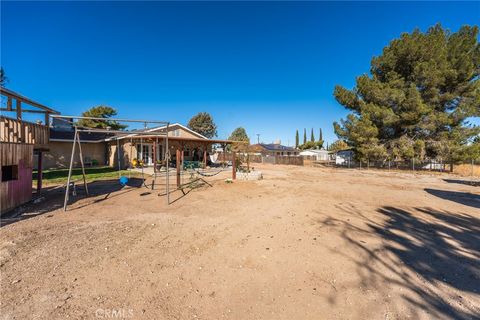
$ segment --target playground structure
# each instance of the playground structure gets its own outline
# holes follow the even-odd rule
[[[158,179],[165,179],[165,191],[157,195],[166,197],[167,204],[170,204],[170,192],[180,190],[185,195],[185,189],[194,189],[203,185],[212,186],[206,179],[231,170],[232,174],[232,179],[236,179],[236,169],[235,156],[231,164],[231,169],[223,161],[222,166],[207,166],[210,162],[207,150],[209,144],[220,143],[225,145],[233,142],[225,140],[212,140],[193,137],[188,138],[176,136],[171,131],[171,123],[166,121],[87,117],[77,116],[67,116],[55,115],[54,118],[59,118],[72,124],[74,132],[63,207],[66,212],[72,187],[75,195],[76,193],[75,183],[71,181],[75,157],[79,158],[85,194],[88,198],[89,193],[85,169],[85,164],[80,133],[108,133],[109,137],[105,140],[110,151],[110,165],[118,167],[118,182],[123,188],[129,184],[130,172],[128,176],[122,175],[122,168],[130,170],[138,170],[141,174],[143,188],[154,190]],[[82,127],[73,121],[81,119],[122,123],[143,123],[144,129],[137,130],[113,130],[109,128],[98,128]],[[201,161],[191,161],[185,160],[185,146],[188,142],[191,145],[203,146],[203,157],[198,157]],[[171,189],[171,167],[176,168],[176,188]],[[151,185],[147,183],[147,176],[152,178]],[[151,124],[159,127],[147,128]],[[170,144],[172,140],[176,142],[176,146]],[[133,156],[134,149],[137,156]],[[199,153],[198,149],[194,149]]]
[[[117,153],[119,176],[119,183],[123,185],[127,185],[128,178],[121,176],[120,171],[121,170],[120,159],[119,138],[125,136],[132,134],[132,131],[126,130],[115,130],[95,128],[88,128],[80,127],[73,123],[74,129],[74,138],[72,144],[72,148],[68,175],[65,194],[63,210],[66,211],[70,194],[71,180],[74,160],[76,153],[76,147],[78,144],[78,154],[81,166],[84,186],[86,195],[89,196],[88,186],[86,178],[84,161],[79,133],[82,132],[104,132],[114,134],[113,138],[116,139],[117,145]],[[145,135],[161,137],[165,140],[165,144],[167,147],[165,154],[165,159],[168,163],[169,156],[168,147],[168,128],[170,123],[166,121],[146,120],[122,119],[117,119],[111,118],[107,119],[103,118],[75,116],[70,116],[52,115],[52,117],[66,119],[73,122],[76,119],[81,119],[99,121],[110,121],[130,123],[143,123],[145,127],[149,124],[156,124],[165,125],[167,129],[164,133],[160,132],[154,132],[156,133],[135,130],[135,135]],[[167,164],[166,169],[166,187],[167,205],[170,201],[169,196],[169,167]]]

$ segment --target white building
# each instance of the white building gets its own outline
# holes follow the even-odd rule
[[[353,150],[342,150],[335,153],[335,163],[338,165],[347,165],[347,164],[352,162],[353,160],[354,154]]]
[[[301,157],[302,156],[306,156],[315,157],[316,159],[316,161],[327,161],[331,160],[329,151],[322,149],[310,149],[308,150],[304,150],[300,152]]]

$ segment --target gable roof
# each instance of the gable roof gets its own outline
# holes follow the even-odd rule
[[[194,131],[187,127],[182,125],[179,123],[174,123],[169,125],[169,128],[176,126],[177,126],[200,138],[205,139],[209,139],[201,134]],[[154,132],[154,131],[166,129],[166,126],[158,126],[160,127],[156,127],[149,129],[145,130],[145,132]]]

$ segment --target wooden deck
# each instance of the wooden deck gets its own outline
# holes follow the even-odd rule
[[[21,120],[0,116],[0,142],[26,144],[33,145],[35,150],[48,150],[49,138],[49,129],[46,125],[37,124]]]

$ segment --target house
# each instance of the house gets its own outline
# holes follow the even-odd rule
[[[2,114],[0,117],[0,213],[4,213],[32,199],[32,173],[34,165],[34,152],[36,155],[37,166],[42,168],[43,154],[49,151],[49,130],[48,125],[51,114],[59,114],[59,112],[54,110],[6,88],[0,87],[0,92],[6,103],[0,107]],[[29,122],[22,118],[25,113],[32,114],[41,114],[44,118],[45,124]],[[37,193],[40,193],[42,188],[42,171],[40,170],[37,175]],[[4,114],[12,114],[15,116],[9,117],[5,116]]]
[[[67,168],[69,165],[71,154],[74,135],[73,119],[67,120],[59,118],[53,118],[50,130],[50,138],[49,151],[45,154],[43,164],[43,169],[62,168]],[[79,136],[86,165],[108,165],[108,149],[104,140],[114,135],[112,134],[100,132],[79,132]],[[74,160],[74,166],[80,166],[80,160],[77,156]]]
[[[133,132],[127,135],[117,136],[107,138],[106,141],[108,143],[109,157],[108,161],[110,166],[118,166],[118,158],[117,143],[120,148],[120,166],[123,168],[128,167],[133,159],[141,160],[145,165],[150,166],[156,163],[161,163],[165,157],[166,149],[166,142],[164,137],[159,137],[157,133],[165,133],[167,130],[167,125],[143,130],[138,133]],[[210,139],[178,123],[168,125],[168,149],[170,153],[170,160],[172,165],[176,162],[177,154],[181,157],[181,161],[197,161],[202,162],[206,165],[209,161],[209,156],[212,151],[212,146],[218,144],[224,146],[231,143],[233,141],[217,139]],[[152,133],[151,137],[148,133]]]
[[[324,149],[311,149],[307,150],[304,150],[299,153],[302,156],[307,157],[311,160],[322,161],[330,161],[331,159],[331,155],[329,151]]]
[[[106,165],[124,168],[130,167],[133,160],[140,160],[146,166],[152,166],[156,163],[163,163],[166,150],[166,142],[164,137],[157,133],[166,133],[166,125],[152,128],[128,131],[128,134],[117,134],[105,132],[79,132],[80,141],[85,165]],[[168,135],[171,163],[175,163],[178,150],[183,161],[199,161],[207,163],[211,149],[214,144],[226,145],[232,142],[226,140],[210,139],[178,123],[168,125]],[[56,118],[52,123],[50,145],[50,150],[46,157],[44,168],[51,168],[68,167],[70,161],[74,132],[73,121]],[[74,167],[80,166],[80,159],[77,154],[74,160]],[[120,153],[116,148],[119,147]]]
[[[295,149],[295,148],[274,143],[270,144],[265,144],[262,143],[258,144],[252,145],[250,149],[255,152],[261,153],[263,157],[264,156],[294,156],[299,155],[299,150]]]

